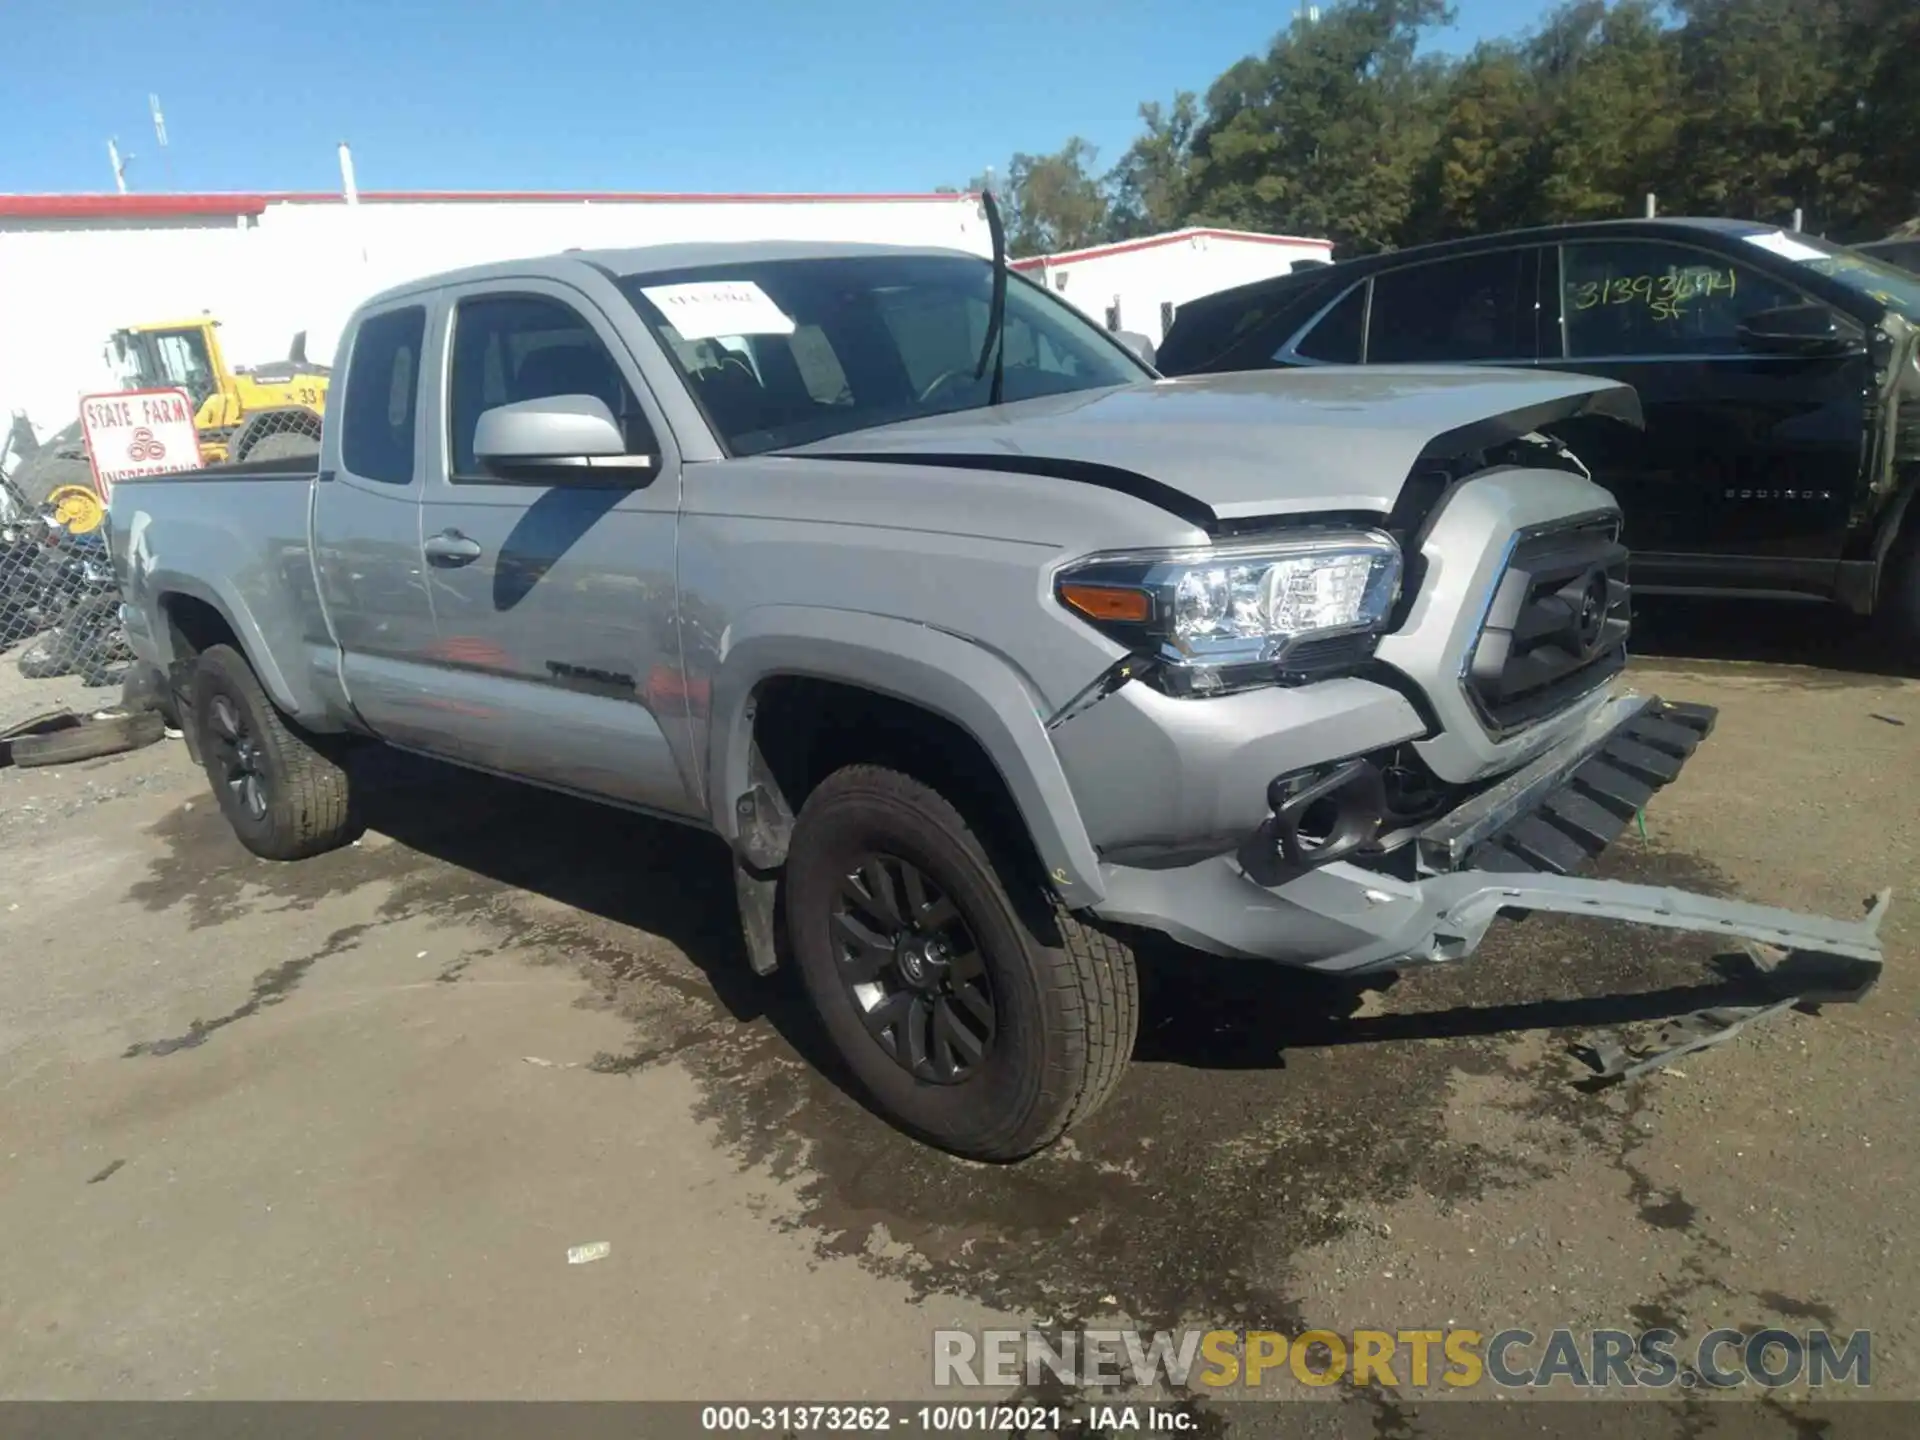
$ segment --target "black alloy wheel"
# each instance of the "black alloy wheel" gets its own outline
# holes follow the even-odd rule
[[[917,1079],[954,1086],[972,1078],[992,1052],[997,1026],[993,989],[975,935],[952,898],[918,866],[896,855],[864,854],[843,881],[830,907],[832,932],[844,987],[870,1036],[895,1063]]]
[[[826,1037],[869,1106],[908,1133],[969,1159],[1007,1161],[1033,1154],[1098,1108],[1123,1075],[1138,1023],[1138,982],[1131,952],[1119,940],[1078,921],[1052,898],[1011,835],[979,829],[928,782],[887,766],[855,762],[832,772],[814,786],[800,807],[787,853],[784,881],[786,926],[793,956]]]
[[[208,708],[206,739],[211,746],[208,765],[229,793],[235,806],[256,823],[265,819],[270,802],[270,782],[258,737],[231,696],[217,693],[212,697]]]

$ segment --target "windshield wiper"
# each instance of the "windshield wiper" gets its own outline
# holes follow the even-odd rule
[[[1004,350],[1003,339],[1007,278],[1006,238],[1000,210],[991,189],[981,192],[992,245],[994,273],[987,330],[975,373],[976,381],[984,375],[990,354],[993,360],[993,374],[988,405],[996,406],[1002,403],[1004,383]]]

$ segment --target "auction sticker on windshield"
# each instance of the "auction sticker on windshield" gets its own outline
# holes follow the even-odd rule
[[[81,418],[96,489],[103,501],[110,501],[112,486],[122,480],[195,470],[203,467],[191,398],[181,389],[154,389],[88,395],[81,399]]]
[[[748,335],[792,335],[796,323],[752,280],[694,282],[642,287],[641,291],[682,338],[689,341]]]

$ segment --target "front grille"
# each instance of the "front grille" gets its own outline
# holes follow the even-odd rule
[[[1619,543],[1617,518],[1608,518],[1522,537],[1514,547],[1462,676],[1467,694],[1487,729],[1497,735],[1509,734],[1558,712],[1620,672],[1625,663],[1630,620],[1627,550]]]

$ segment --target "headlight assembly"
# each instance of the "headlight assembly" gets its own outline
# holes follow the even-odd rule
[[[1233,543],[1195,549],[1093,556],[1064,569],[1055,580],[1060,603],[1120,642],[1157,659],[1165,688],[1181,694],[1206,694],[1270,683],[1324,668],[1327,662],[1360,657],[1383,626],[1398,597],[1402,558],[1393,539],[1377,531],[1329,531],[1276,540]],[[1323,644],[1346,638],[1352,645]]]

